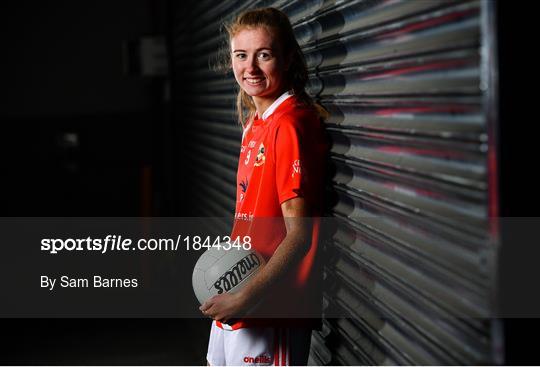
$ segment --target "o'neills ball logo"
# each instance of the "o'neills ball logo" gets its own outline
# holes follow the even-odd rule
[[[227,292],[236,286],[245,279],[245,277],[249,271],[260,266],[260,260],[255,254],[251,253],[243,258],[239,261],[218,279],[213,285],[219,295],[224,292]]]

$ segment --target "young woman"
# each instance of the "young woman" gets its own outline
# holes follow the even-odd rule
[[[228,27],[231,63],[235,78],[240,88],[237,100],[239,119],[244,128],[237,174],[237,195],[235,221],[231,238],[249,235],[254,248],[266,258],[267,263],[240,292],[217,295],[201,305],[201,313],[214,319],[212,326],[207,358],[209,365],[305,365],[308,358],[312,328],[319,324],[313,320],[320,305],[320,296],[315,291],[317,284],[316,258],[319,226],[317,218],[322,214],[323,170],[325,163],[326,144],[321,121],[323,110],[313,102],[304,90],[308,77],[304,58],[287,16],[277,9],[267,8],[244,12]],[[255,306],[257,317],[244,317]]]

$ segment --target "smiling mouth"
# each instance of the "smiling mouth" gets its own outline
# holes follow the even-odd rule
[[[244,78],[244,80],[248,83],[246,84],[254,85],[258,85],[262,84],[262,82],[266,79],[263,77],[256,77],[254,78]]]

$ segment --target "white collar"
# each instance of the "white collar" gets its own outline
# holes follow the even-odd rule
[[[289,92],[291,91],[287,91],[284,93],[273,102],[262,115],[262,119],[265,120],[279,107],[281,103],[282,103],[287,99],[293,95]]]

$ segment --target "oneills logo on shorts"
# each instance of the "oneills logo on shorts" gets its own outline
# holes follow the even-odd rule
[[[255,357],[245,356],[243,360],[245,363],[254,364],[271,364],[272,362],[271,358],[269,356],[265,355],[260,355],[262,356]]]
[[[216,289],[218,294],[225,292],[227,292],[236,286],[245,279],[245,276],[254,268],[258,268],[260,265],[260,260],[253,252],[243,258],[239,261],[218,279],[212,286]]]

